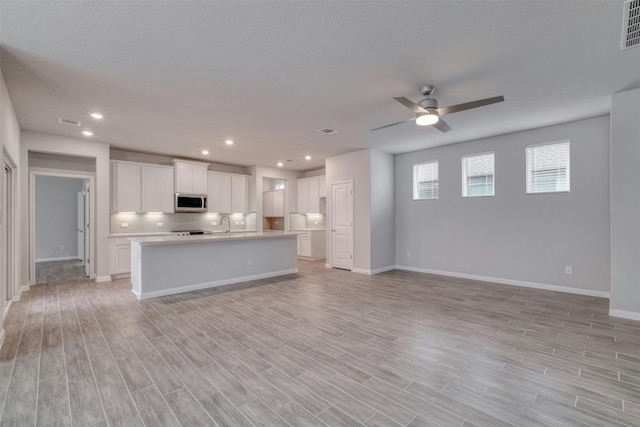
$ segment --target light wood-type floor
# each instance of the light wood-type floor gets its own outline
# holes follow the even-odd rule
[[[41,284],[49,282],[56,282],[66,280],[73,280],[86,279],[84,265],[81,260],[65,260],[61,261],[50,261],[36,262],[35,270],[36,276],[36,283]]]
[[[640,425],[640,323],[607,317],[608,300],[400,271],[370,276],[324,268],[323,263],[300,262],[300,274],[143,301],[134,299],[128,279],[105,283],[65,281],[35,286],[13,305],[5,324],[7,336],[0,353],[0,417],[2,425],[147,426],[358,426],[491,426],[584,425],[603,426]]]

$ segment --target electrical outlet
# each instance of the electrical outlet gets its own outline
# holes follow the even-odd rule
[[[565,274],[572,274],[572,266],[565,266]]]
[[[411,251],[407,251],[406,255],[407,253],[407,258],[411,258],[412,254],[411,255]]]
[[[252,258],[248,258],[248,266],[251,266],[252,264]]]
[[[120,223],[120,227],[123,228],[128,228],[129,226],[129,224],[125,222],[121,222],[123,223]]]
[[[60,248],[61,251],[64,251],[65,249],[65,245],[61,245]]]
[[[163,227],[165,225],[161,222],[159,222],[155,224],[157,225],[155,226],[159,227]]]

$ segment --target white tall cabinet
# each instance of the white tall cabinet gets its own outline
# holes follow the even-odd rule
[[[207,194],[207,185],[208,177],[207,172],[208,164],[204,163],[180,160],[174,159],[175,171],[175,192],[191,194]]]
[[[208,172],[208,211],[212,213],[244,213],[249,211],[249,176],[216,172]]]

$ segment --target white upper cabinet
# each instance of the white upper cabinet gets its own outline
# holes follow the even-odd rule
[[[148,165],[143,165],[141,168],[141,210],[144,212],[155,212],[172,213],[174,210],[174,170],[172,167]]]
[[[129,162],[111,161],[111,201],[112,199],[111,210],[115,212],[156,212],[171,213],[175,210],[173,204],[174,196],[174,171],[172,167]]]
[[[243,213],[248,212],[249,180],[249,176],[214,172],[208,172],[208,211],[212,213]]]
[[[325,208],[323,202],[320,198],[326,197],[325,182],[325,176],[316,176],[314,177],[303,178],[297,180],[298,190],[298,213],[323,213]]]
[[[249,211],[249,177],[242,175],[231,175],[231,211],[234,213],[244,213]]]
[[[207,169],[208,165],[204,163],[179,160],[174,159],[175,169],[175,192],[191,194],[207,194],[207,181],[208,183]]]
[[[227,174],[210,172],[208,174],[208,212],[215,213],[232,213],[231,196],[231,176]]]
[[[267,191],[263,192],[263,217],[284,217],[284,190],[275,190],[273,191]]]
[[[111,210],[114,212],[141,212],[141,167],[139,164],[113,161],[111,164]]]
[[[309,212],[309,182],[308,178],[297,179],[297,193],[298,213],[305,213]]]

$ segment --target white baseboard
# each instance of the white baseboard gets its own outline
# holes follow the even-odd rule
[[[30,289],[30,284],[26,284],[28,285],[24,285],[19,288],[18,293],[16,300],[19,301],[21,300],[23,291],[24,292],[28,292]]]
[[[332,268],[331,264],[330,263],[326,263],[325,266],[325,268]]]
[[[352,268],[351,271],[355,273],[370,275],[371,275],[371,270],[364,269],[358,268]]]
[[[105,276],[96,276],[95,279],[96,282],[106,282],[111,281],[111,276],[109,275]]]
[[[377,274],[388,271],[396,269],[396,266],[394,265],[390,266],[388,266],[376,269],[370,271],[370,274]]]
[[[633,320],[640,321],[640,313],[638,312],[625,311],[625,310],[610,309],[609,311],[609,315],[613,317],[617,317],[622,318]]]
[[[40,258],[35,260],[36,263],[39,262],[60,261],[71,260],[79,260],[81,259],[77,256],[68,256],[64,257],[60,257],[44,258]]]
[[[14,299],[10,299],[12,300],[8,300],[5,308],[4,309],[2,320],[2,325],[5,322],[11,307],[14,301]]]
[[[463,273],[459,273],[421,268],[408,266],[396,265],[395,269],[426,273],[444,276],[462,278],[508,285],[539,289],[590,296],[604,298],[610,298],[610,292],[597,291],[578,288],[553,285],[540,283],[500,278],[476,275]]]
[[[155,291],[138,293],[132,289],[137,298],[142,300],[145,299],[169,295],[191,291],[233,284],[243,282],[255,280],[290,274],[298,273],[298,268],[293,268],[295,269],[284,270],[254,275],[233,278],[197,284],[178,287]]]

